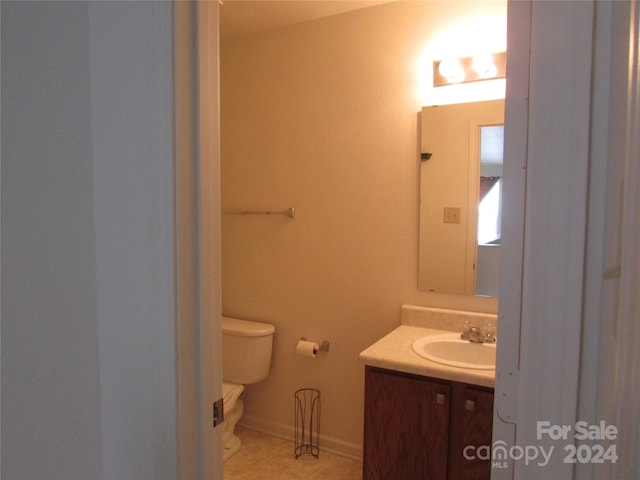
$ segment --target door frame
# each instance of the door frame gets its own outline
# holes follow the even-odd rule
[[[176,299],[177,337],[176,341],[178,400],[178,479],[222,479],[222,427],[213,427],[213,402],[222,396],[220,237],[219,123],[218,20],[218,2],[175,1],[174,6],[174,32],[175,186]]]
[[[505,196],[509,196],[504,248],[504,263],[501,277],[494,441],[503,441],[508,446],[551,446],[551,440],[537,437],[537,421],[547,421],[555,425],[572,425],[577,421],[613,420],[620,430],[619,452],[636,451],[640,438],[634,427],[640,417],[640,407],[633,401],[640,390],[636,367],[640,357],[640,330],[632,313],[638,309],[640,249],[636,240],[640,232],[638,210],[640,202],[640,154],[636,134],[640,123],[638,55],[639,16],[636,2],[523,2],[510,0],[508,14],[509,34],[506,108],[505,157]],[[621,249],[620,265],[633,265],[637,268],[620,268],[619,289],[614,295],[621,306],[615,321],[626,331],[603,348],[602,322],[607,319],[597,296],[603,295],[601,274],[608,272],[601,253],[606,192],[594,189],[594,164],[608,162],[624,169],[624,193],[609,191],[622,202]],[[574,441],[572,437],[557,446],[552,463],[542,466],[509,461],[506,468],[494,468],[491,479],[564,478],[604,478],[594,464],[575,465],[563,463],[565,445]],[[610,86],[609,54],[618,53],[633,44],[621,77],[630,78],[628,92]],[[617,476],[624,476],[640,465],[630,454],[613,466]],[[626,130],[624,155],[616,155],[606,148],[607,142],[616,143],[615,131]],[[617,102],[630,106],[624,119],[602,111]],[[623,21],[630,30],[612,28],[612,19]],[[611,389],[605,386],[615,375],[620,379]],[[602,177],[596,189],[602,189]]]

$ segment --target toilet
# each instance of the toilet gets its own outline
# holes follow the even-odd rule
[[[241,446],[241,441],[234,433],[236,425],[242,416],[244,407],[242,397],[245,389],[244,385],[260,382],[267,377],[270,369],[273,336],[276,328],[270,324],[239,319],[222,316],[223,381],[223,409],[224,413],[223,432],[223,460],[225,461],[238,451]]]

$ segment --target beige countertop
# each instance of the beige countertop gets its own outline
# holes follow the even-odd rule
[[[408,373],[483,386],[493,388],[495,381],[495,370],[478,370],[449,366],[424,359],[413,351],[412,344],[416,339],[429,335],[435,335],[444,333],[448,331],[419,327],[402,325],[397,328],[360,353],[359,357],[366,365]]]

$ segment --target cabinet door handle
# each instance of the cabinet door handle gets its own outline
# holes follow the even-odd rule
[[[475,401],[468,399],[466,400],[465,409],[468,411],[473,411],[475,407]]]
[[[436,395],[436,403],[440,405],[446,404],[445,403],[445,394],[439,393],[437,394]]]

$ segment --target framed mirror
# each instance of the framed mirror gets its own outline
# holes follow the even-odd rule
[[[422,109],[420,189],[419,290],[474,295],[497,296],[500,255],[501,201],[502,179],[502,152],[504,128],[504,99],[480,102],[426,107]]]

